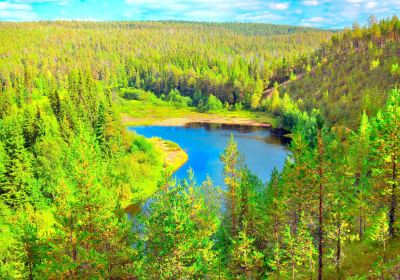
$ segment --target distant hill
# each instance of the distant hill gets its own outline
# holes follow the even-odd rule
[[[324,41],[328,40],[333,33],[329,31],[308,28],[263,24],[180,22],[93,22],[71,21],[44,21],[25,23],[12,23],[0,22],[0,78],[6,88],[23,82],[31,92],[33,83],[50,75],[58,84],[65,85],[67,74],[76,69],[88,71],[93,78],[100,81],[107,87],[133,87],[154,92],[158,96],[168,94],[171,90],[178,89],[181,95],[193,98],[206,97],[212,94],[228,104],[241,103],[249,107],[251,97],[258,88],[266,87],[273,79],[284,79],[300,58],[307,57]],[[26,79],[19,79],[22,75]]]

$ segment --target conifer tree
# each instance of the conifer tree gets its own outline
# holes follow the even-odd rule
[[[369,123],[368,117],[364,111],[362,116],[360,126],[356,134],[351,137],[351,145],[349,149],[350,154],[348,158],[351,169],[354,173],[354,201],[357,206],[356,208],[358,212],[358,230],[359,238],[363,239],[367,221],[368,200],[370,195],[370,162],[371,158],[370,147],[371,143],[370,142],[371,127]]]
[[[260,102],[264,88],[262,79],[258,79],[255,84],[254,90],[251,99],[251,108],[257,108]]]
[[[395,89],[390,92],[385,109],[377,115],[375,122],[376,136],[373,144],[374,152],[374,159],[373,174],[375,178],[374,187],[378,197],[383,195],[383,198],[387,204],[389,221],[389,233],[391,237],[396,236],[396,229],[398,201],[398,194],[399,190],[398,186],[399,182],[398,173],[398,165],[400,154],[400,91]]]
[[[3,200],[9,205],[16,207],[28,201],[31,191],[31,187],[33,183],[32,164],[32,157],[25,147],[25,141],[23,135],[22,126],[18,117],[13,116],[2,119],[0,122],[0,139],[3,143],[3,148],[5,153],[3,161],[4,171],[2,178],[3,179],[0,183],[0,194]]]
[[[214,212],[208,212],[208,207],[205,203],[205,199],[193,180],[188,180],[185,185],[169,186],[163,189],[155,197],[150,207],[149,215],[144,222],[143,250],[143,254],[145,266],[142,277],[147,278],[153,278],[160,277],[164,279],[186,279],[210,277],[217,277],[220,272],[217,268],[219,263],[219,259],[218,252],[213,250],[214,242],[212,238],[216,232],[219,225],[219,220]]]
[[[133,262],[129,261],[131,252],[130,229],[126,214],[122,214],[113,190],[102,187],[106,166],[99,154],[99,149],[94,137],[88,133],[87,129],[81,126],[80,130],[64,153],[66,160],[66,168],[69,172],[64,176],[56,190],[55,199],[57,226],[57,234],[51,239],[51,255],[48,259],[48,277],[59,275],[75,278],[87,278],[122,277],[131,270]]]
[[[231,236],[235,237],[238,229],[238,190],[240,182],[241,176],[240,171],[242,166],[243,160],[238,150],[237,143],[234,139],[233,133],[230,138],[224,151],[221,156],[221,160],[224,164],[223,172],[225,177],[224,176],[224,181],[227,188],[228,196],[228,214],[230,218],[230,224]]]
[[[317,169],[318,195],[318,248],[318,279],[322,280],[323,276],[323,264],[324,228],[324,209],[325,193],[324,186],[325,180],[324,159],[325,155],[323,137],[322,131],[324,123],[322,117],[319,115],[317,115]]]
[[[370,233],[370,239],[373,241],[377,242],[382,243],[382,245],[385,252],[386,250],[386,244],[390,236],[390,232],[389,223],[386,211],[380,211],[375,220],[374,224]]]
[[[253,244],[255,240],[246,234],[247,229],[245,225],[243,230],[238,232],[238,237],[232,241],[231,257],[232,269],[233,273],[237,278],[241,277],[245,279],[259,279],[261,276],[263,264],[263,255]]]

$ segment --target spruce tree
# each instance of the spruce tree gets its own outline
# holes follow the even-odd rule
[[[378,197],[382,197],[386,203],[388,209],[389,225],[389,233],[391,237],[396,236],[396,228],[398,205],[398,194],[399,190],[398,186],[399,182],[398,171],[398,165],[400,154],[400,90],[394,89],[389,94],[385,108],[377,116],[375,120],[375,132],[373,145],[374,151],[374,164],[373,168],[374,182],[374,188]]]
[[[237,143],[234,139],[233,133],[230,138],[224,151],[221,156],[221,160],[224,164],[224,170],[223,168],[224,177],[224,181],[227,188],[228,196],[227,202],[228,206],[228,214],[230,218],[230,229],[232,237],[236,236],[238,228],[238,190],[240,182],[241,176],[240,171],[242,166],[243,160],[238,150]]]

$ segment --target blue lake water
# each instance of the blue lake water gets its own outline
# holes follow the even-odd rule
[[[223,165],[220,160],[220,156],[223,152],[232,132],[238,144],[238,148],[242,155],[244,155],[245,163],[254,174],[258,175],[264,182],[269,178],[274,166],[281,170],[289,151],[287,145],[288,139],[284,137],[277,130],[266,128],[254,127],[238,125],[229,125],[198,123],[193,123],[184,127],[170,126],[143,126],[129,127],[128,130],[133,130],[146,137],[158,137],[175,142],[188,153],[188,161],[173,175],[180,179],[186,178],[188,169],[191,167],[195,174],[196,180],[199,184],[206,179],[207,173],[212,179],[215,185],[223,186]]]

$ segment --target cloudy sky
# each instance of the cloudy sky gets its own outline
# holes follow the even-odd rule
[[[351,26],[354,21],[364,24],[369,15],[373,14],[379,18],[384,18],[396,14],[400,16],[400,0],[247,0],[241,1],[227,0],[89,0],[0,0],[0,21],[23,21],[67,19],[88,20],[183,20],[229,22],[233,21],[248,22],[258,22],[310,26],[324,28],[340,28]]]

